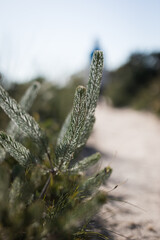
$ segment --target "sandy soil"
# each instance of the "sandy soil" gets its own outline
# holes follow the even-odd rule
[[[106,105],[103,101],[98,106],[96,113],[96,122],[93,134],[88,144],[98,149],[102,154],[102,167],[103,167],[109,164],[113,169],[113,173],[107,186],[107,191],[113,188],[117,185],[119,186],[109,193],[116,197],[122,197],[123,201],[115,201],[106,205],[101,212],[103,218],[104,224],[106,224],[107,228],[130,239],[150,239],[148,240],[160,239],[160,119],[150,113],[136,111],[129,109],[115,109]],[[114,234],[115,239],[124,239],[124,237]]]

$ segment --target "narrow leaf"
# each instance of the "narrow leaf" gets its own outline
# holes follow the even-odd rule
[[[101,51],[95,51],[93,55],[93,56],[90,69],[89,80],[87,86],[87,113],[88,115],[92,115],[94,114],[97,103],[98,98],[99,96],[101,81],[102,77],[103,65],[103,52]]]
[[[78,86],[76,90],[74,99],[73,108],[71,115],[71,118],[70,123],[63,138],[57,146],[56,151],[56,158],[57,158],[60,165],[64,163],[67,167],[74,157],[79,139],[84,123],[86,114],[85,99],[86,95],[86,91],[85,87],[81,86]]]
[[[80,171],[87,170],[87,168],[97,163],[99,160],[101,156],[100,153],[97,153],[93,154],[91,156],[87,157],[75,164],[75,166],[69,170],[74,172],[76,171]]]
[[[83,130],[79,139],[79,145],[78,143],[79,152],[81,149],[86,143],[91,133],[93,126],[95,122],[95,118],[94,115],[97,104],[98,99],[99,97],[101,81],[102,77],[103,65],[103,52],[101,51],[95,51],[93,55],[93,56],[90,69],[89,80],[87,85],[86,100],[86,119],[83,128]]]
[[[40,83],[35,81],[36,82],[33,82],[31,86],[27,89],[25,93],[21,99],[19,103],[20,104],[22,109],[27,112],[29,111],[33,103],[37,96],[38,92],[40,88]],[[12,136],[16,139],[18,137],[16,136],[20,134],[20,131],[16,124],[12,121],[11,121],[8,126],[7,129],[7,133]]]
[[[33,103],[36,98],[41,85],[39,82],[35,81],[36,82],[33,82],[31,86],[27,89],[24,95],[20,101],[20,104],[23,109],[28,112],[30,109]]]
[[[71,120],[71,111],[66,118],[61,129],[58,137],[57,144],[58,146],[61,142],[62,140],[63,142],[63,139],[68,128],[70,124]]]
[[[34,118],[27,114],[15,100],[11,98],[5,90],[0,86],[0,105],[5,112],[10,118],[10,119],[14,121],[14,122],[24,133],[28,135],[36,142],[41,143],[42,147],[44,145],[45,141],[45,136],[44,134],[37,123],[34,119]]]
[[[12,137],[1,131],[0,132],[0,143],[9,154],[19,162],[19,164],[23,166],[24,167],[26,167],[33,163],[37,162],[31,154],[29,150],[27,149],[21,144],[13,139]]]
[[[23,110],[28,111],[32,105],[37,95],[40,88],[40,83],[38,82],[34,82],[27,90],[22,98],[19,103],[23,109]],[[13,121],[10,121],[7,128],[6,132],[10,135],[16,139],[22,138],[23,135],[24,137],[24,134],[17,126]],[[0,147],[0,162],[4,161],[5,157],[6,157],[6,153],[3,148]]]
[[[105,182],[110,176],[112,172],[112,169],[110,167],[106,167],[108,168],[105,168],[93,177],[90,178],[80,187],[81,195],[84,195],[85,197],[90,194],[94,192],[93,191],[97,188],[99,188],[102,184],[106,183]]]

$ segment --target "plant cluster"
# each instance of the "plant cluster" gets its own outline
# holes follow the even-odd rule
[[[0,131],[0,231],[0,239],[9,240],[32,239],[41,239],[45,240],[52,239],[81,239],[92,238],[94,234],[100,239],[108,239],[102,235],[89,230],[88,225],[89,221],[98,211],[101,205],[105,203],[107,199],[105,192],[98,191],[99,187],[107,180],[112,171],[110,167],[105,168],[93,176],[86,177],[84,173],[89,167],[97,163],[100,158],[100,154],[96,153],[78,161],[78,155],[85,145],[91,133],[95,120],[94,116],[100,89],[103,65],[103,55],[101,51],[95,51],[91,65],[89,79],[87,87],[82,86],[78,86],[75,93],[72,109],[65,121],[59,135],[55,148],[50,144],[49,139],[46,134],[32,116],[27,113],[37,95],[41,83],[33,82],[18,104],[15,100],[11,98],[5,90],[0,86],[0,106],[11,120],[6,132]]]

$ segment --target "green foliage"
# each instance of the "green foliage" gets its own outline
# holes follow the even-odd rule
[[[31,107],[38,93],[39,87],[40,89],[40,84],[37,82],[33,82],[31,86],[29,87],[20,101],[20,104],[23,109],[23,110],[28,111]],[[15,139],[20,138],[22,139],[23,133],[17,126],[13,121],[10,121],[7,128],[6,132],[10,135],[15,138]],[[1,163],[4,160],[6,155],[4,150],[0,146]]]
[[[82,131],[86,115],[86,91],[85,87],[79,86],[76,90],[75,96],[74,98],[73,109],[71,113],[70,121],[67,128],[62,140],[59,140],[59,144],[57,145],[56,152],[56,156],[58,163],[60,166],[65,165],[69,165],[71,161],[75,158],[75,154],[77,149],[77,145]],[[66,127],[66,122],[65,125]]]
[[[32,117],[24,111],[22,107],[13,99],[10,97],[9,96],[7,92],[0,86],[0,106],[9,117],[25,134],[30,136],[32,139],[33,140],[39,142],[43,142],[44,140],[44,134],[37,123],[34,119],[33,117]]]
[[[103,55],[101,51],[96,51],[93,57],[88,84],[86,88],[82,86],[77,87],[74,98],[73,107],[64,124],[58,138],[55,153],[52,149],[53,147],[46,135],[34,118],[27,113],[37,94],[40,84],[35,81],[20,101],[20,104],[10,97],[6,91],[0,86],[0,105],[14,123],[10,123],[8,130],[9,134],[0,131],[0,144],[3,149],[0,153],[0,158],[2,162],[0,166],[0,239],[14,240],[31,239],[83,239],[97,235],[85,228],[86,224],[98,211],[101,205],[107,201],[107,194],[97,190],[108,178],[112,171],[110,167],[108,167],[91,177],[87,178],[84,173],[90,166],[98,162],[100,158],[99,152],[79,161],[78,156],[79,152],[85,144],[91,132],[95,119],[94,115],[99,94],[103,63]],[[12,157],[6,156],[6,161],[4,161],[4,151],[8,152]],[[102,234],[98,234],[103,240]],[[25,136],[29,137],[24,141]]]
[[[100,187],[102,183],[104,183],[110,176],[111,172],[111,168],[109,167],[108,167],[104,169],[97,174],[93,177],[89,178],[80,188],[85,197],[89,194],[91,194],[95,189],[96,188]]]
[[[113,105],[117,107],[130,106],[140,109],[144,109],[152,111],[160,114],[160,106],[159,102],[160,90],[160,53],[145,54],[137,53],[132,55],[129,59],[126,64],[122,65],[120,68],[115,71],[111,72],[110,77],[111,81],[108,85],[106,92],[106,96],[111,98]]]
[[[12,156],[18,161],[20,165],[24,166],[28,166],[32,163],[35,162],[34,159],[31,154],[29,150],[27,149],[21,144],[13,139],[13,138],[1,131],[0,134],[0,143],[6,151],[7,152]]]
[[[20,101],[20,103],[19,103],[23,110],[25,110],[27,112],[29,111],[34,101],[37,96],[40,86],[41,85],[37,82],[33,82],[31,86],[29,87]],[[14,123],[14,122],[11,121],[8,126],[7,131],[8,134],[12,134],[12,136],[16,137],[16,133],[17,134],[19,133],[18,128]]]
[[[95,153],[95,154],[90,155],[92,156],[87,157],[80,161],[75,164],[73,168],[71,168],[72,173],[73,172],[80,171],[84,171],[91,166],[97,163],[99,160],[101,156],[99,153]]]

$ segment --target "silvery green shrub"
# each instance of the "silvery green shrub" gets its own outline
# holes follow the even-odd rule
[[[27,113],[34,101],[40,87],[40,83],[34,82],[28,89],[19,103],[12,99],[4,89],[0,85],[0,106],[11,120],[6,132],[0,131],[0,231],[0,239],[66,239],[81,239],[92,238],[94,234],[102,238],[99,239],[108,239],[104,236],[89,230],[87,225],[90,220],[98,211],[100,206],[106,202],[106,195],[98,190],[101,185],[107,180],[112,171],[110,167],[105,168],[93,176],[87,178],[83,173],[91,166],[97,163],[100,158],[100,154],[96,153],[79,161],[77,157],[85,145],[91,133],[95,120],[95,111],[99,95],[103,65],[103,53],[100,51],[95,51],[90,68],[89,80],[87,86],[78,86],[75,93],[72,110],[68,115],[63,125],[58,137],[56,146],[51,146],[45,132],[39,125],[32,116]],[[31,142],[33,148],[29,148]],[[25,141],[26,137],[29,140]]]

